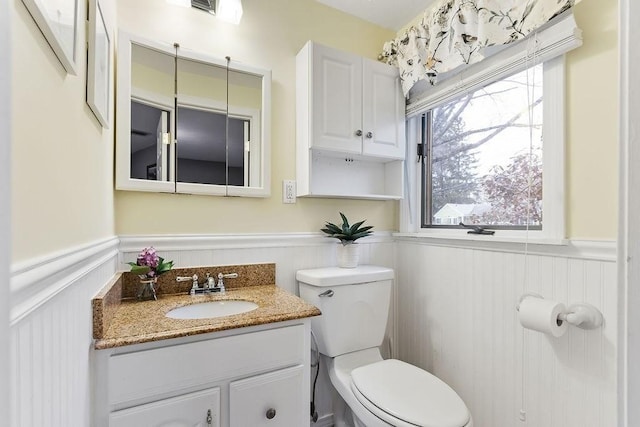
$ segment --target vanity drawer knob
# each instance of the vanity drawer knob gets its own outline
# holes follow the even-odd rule
[[[266,414],[266,418],[269,419],[273,419],[276,415],[276,410],[273,408],[271,408],[267,410]]]
[[[355,131],[355,135],[358,136],[362,136],[363,134],[362,130],[359,129]]]

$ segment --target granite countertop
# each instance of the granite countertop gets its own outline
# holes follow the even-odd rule
[[[255,286],[227,286],[227,291],[223,294],[212,294],[191,296],[185,292],[177,294],[159,294],[157,301],[139,301],[129,298],[122,299],[124,278],[116,276],[93,300],[95,349],[103,349],[220,331],[316,316],[321,314],[319,309],[296,296],[272,284],[262,284]],[[172,319],[165,316],[167,312],[175,308],[196,303],[221,300],[244,300],[256,303],[259,308],[245,313],[215,318],[199,319]]]

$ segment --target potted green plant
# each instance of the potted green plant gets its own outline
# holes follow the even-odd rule
[[[353,268],[358,265],[359,257],[358,245],[356,247],[356,240],[371,235],[373,226],[362,226],[366,220],[360,221],[350,225],[346,216],[341,211],[342,224],[338,225],[328,222],[325,223],[325,227],[320,230],[325,233],[330,237],[337,238],[342,245],[338,248],[338,266],[344,268]]]

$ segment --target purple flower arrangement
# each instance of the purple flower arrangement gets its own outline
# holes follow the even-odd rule
[[[171,270],[173,266],[173,261],[169,261],[165,262],[165,260],[157,255],[155,248],[151,247],[146,247],[138,254],[136,263],[131,262],[127,263],[131,266],[131,272],[138,275],[142,279],[152,279],[157,277],[161,274]]]

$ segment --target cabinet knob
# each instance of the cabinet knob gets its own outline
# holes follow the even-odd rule
[[[371,132],[367,132],[366,134],[366,138],[372,139],[371,138],[373,137],[373,133]]]
[[[355,131],[355,135],[358,136],[362,136],[363,134],[362,130],[359,129]]]
[[[271,408],[267,410],[266,414],[266,418],[269,419],[273,419],[276,415],[276,410],[273,408]]]

